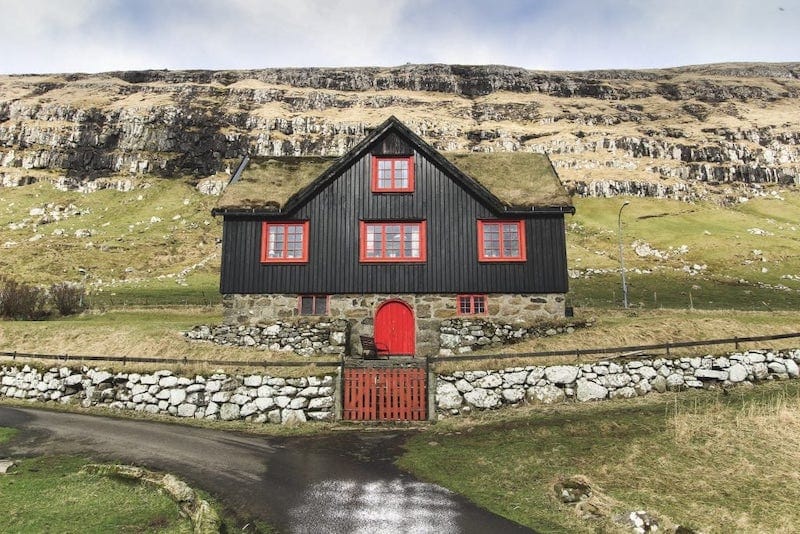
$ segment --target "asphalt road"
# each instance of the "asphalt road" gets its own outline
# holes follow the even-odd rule
[[[479,508],[440,486],[421,482],[398,470],[393,463],[405,436],[397,433],[349,432],[331,436],[282,439],[151,422],[35,410],[0,407],[0,426],[20,428],[21,432],[10,442],[0,447],[0,455],[13,457],[60,454],[88,456],[98,461],[117,461],[173,473],[194,486],[209,491],[242,520],[260,519],[287,533],[522,533],[530,530]]]

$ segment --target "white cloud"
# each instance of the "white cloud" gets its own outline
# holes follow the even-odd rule
[[[800,41],[795,35],[800,23],[799,0],[675,0],[668,2],[649,0],[497,0],[493,2],[448,0],[192,0],[0,0],[0,72],[54,72],[165,68],[254,68],[284,66],[322,66],[393,65],[424,62],[480,64],[493,63],[535,68],[566,69],[655,67],[721,61],[788,61],[800,59]]]

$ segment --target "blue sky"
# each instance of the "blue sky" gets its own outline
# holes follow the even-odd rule
[[[504,64],[533,69],[572,70],[615,68],[649,68],[732,61],[800,61],[800,0],[493,0],[23,0],[0,0],[0,73],[90,72],[142,69],[230,69],[305,66],[390,66],[410,63]]]

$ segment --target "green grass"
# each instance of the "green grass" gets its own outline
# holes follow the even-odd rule
[[[8,475],[0,477],[0,529],[4,532],[37,533],[41,532],[78,533],[124,532],[136,533],[155,532],[163,533],[178,532],[191,532],[191,525],[187,519],[180,517],[177,506],[168,496],[145,485],[82,472],[80,468],[88,462],[84,459],[69,457],[43,457],[22,460]]]
[[[776,290],[763,287],[740,283],[734,280],[721,280],[710,277],[699,278],[661,272],[650,274],[641,274],[629,273],[626,278],[629,304],[632,308],[643,309],[657,309],[664,308],[679,309],[740,310],[752,311],[797,310],[800,297],[797,291]],[[590,278],[570,280],[570,291],[568,298],[571,305],[578,307],[601,308],[613,308],[622,306],[621,278],[619,274],[594,275]]]
[[[0,444],[1,444],[11,439],[17,432],[17,430],[12,428],[0,427]]]
[[[730,395],[714,392],[659,395],[627,401],[531,408],[479,414],[475,417],[448,420],[410,440],[399,465],[426,480],[442,484],[494,512],[542,532],[593,532],[610,528],[609,523],[579,520],[570,508],[554,499],[552,484],[560,476],[586,475],[601,491],[619,503],[613,513],[644,509],[705,532],[789,532],[800,519],[795,503],[800,499],[800,479],[796,467],[800,461],[800,384],[790,382],[735,390]]]
[[[127,192],[105,190],[87,194],[59,191],[48,183],[38,183],[22,187],[0,189],[0,246],[6,245],[0,259],[0,273],[13,276],[22,281],[46,284],[64,280],[84,281],[84,274],[77,269],[84,268],[88,285],[95,290],[112,291],[120,286],[147,287],[158,282],[179,287],[177,276],[182,270],[210,257],[206,265],[199,268],[192,273],[218,273],[219,264],[217,240],[221,234],[221,221],[209,214],[217,198],[202,195],[185,180],[150,178],[142,183],[150,186]],[[41,224],[41,216],[30,216],[31,208],[46,208],[47,213],[54,210],[47,205],[74,206],[82,213],[62,220]],[[76,237],[75,232],[81,229],[91,229],[91,237]],[[12,230],[10,224],[25,222],[25,227]]]

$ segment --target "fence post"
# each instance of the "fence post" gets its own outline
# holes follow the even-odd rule
[[[738,350],[739,350],[739,341],[738,337],[734,337],[734,341],[735,349]]]
[[[670,357],[670,344],[668,341],[666,344],[665,342],[666,356]]]

